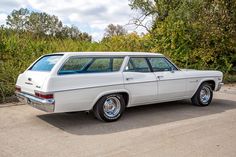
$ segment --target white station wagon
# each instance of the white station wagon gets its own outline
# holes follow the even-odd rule
[[[98,119],[109,122],[117,120],[120,118],[126,107],[130,107],[134,106],[187,99],[191,99],[194,105],[202,106],[206,106],[210,104],[213,96],[213,91],[218,91],[223,84],[222,81],[223,74],[219,71],[182,70],[161,54],[155,53],[127,52],[66,52],[64,53],[55,53],[42,56],[31,65],[26,71],[19,75],[16,85],[16,94],[20,101],[24,102],[38,109],[48,112],[56,112],[93,111]]]

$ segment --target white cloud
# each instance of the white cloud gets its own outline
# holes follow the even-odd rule
[[[131,10],[128,4],[130,2],[127,0],[106,0],[102,1],[94,0],[49,0],[51,1],[45,0],[24,0],[20,1],[14,0],[0,0],[0,10],[3,10],[3,14],[9,14],[13,9],[17,9],[21,7],[26,7],[30,9],[49,13],[58,16],[64,23],[77,26],[81,31],[87,32],[93,35],[94,39],[97,40],[101,39],[104,33],[104,30],[107,25],[112,23],[117,24],[124,25],[128,23],[131,17]],[[129,27],[130,29],[135,27]]]
[[[97,41],[103,38],[104,32],[102,31],[98,32],[100,31],[94,31],[96,32],[92,32],[91,34],[93,38],[93,40]]]
[[[7,16],[7,14],[1,13],[0,14],[0,25],[4,25],[3,24],[5,25]]]
[[[20,0],[22,1],[16,0],[1,0],[0,3],[0,13],[9,13],[14,9],[18,9],[22,7],[24,8],[28,6],[28,4],[27,0]]]

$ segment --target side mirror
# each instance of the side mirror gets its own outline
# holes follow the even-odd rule
[[[170,69],[171,74],[172,73],[176,72],[175,71],[175,70],[172,66]]]

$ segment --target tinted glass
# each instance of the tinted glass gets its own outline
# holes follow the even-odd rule
[[[135,70],[133,64],[132,65],[131,61],[129,61],[127,67],[126,65],[126,69],[124,70],[129,71],[133,71],[134,73]]]
[[[63,55],[47,55],[49,56],[45,56],[43,57],[34,64],[29,70],[36,71],[51,71],[51,70],[58,61],[62,56]]]
[[[113,71],[119,71],[121,66],[123,62],[123,58],[113,58]]]
[[[110,60],[112,59],[108,58],[96,58],[98,59],[94,59],[96,60],[91,64],[87,70],[89,72],[107,72],[111,71]]]
[[[159,71],[171,71],[173,68],[173,70],[177,70],[175,66],[174,66],[167,60],[165,59],[167,58],[160,57],[158,58],[149,58],[149,60],[154,72]]]
[[[59,72],[59,74],[65,74],[82,73],[86,73],[101,72],[105,72],[118,71],[120,68],[122,64],[123,60],[123,58],[111,58],[105,57],[107,58],[93,57],[83,57],[81,58],[77,57],[73,57],[75,58],[71,58],[68,60],[66,62],[62,67]]]
[[[150,68],[149,67],[146,59],[144,58],[130,58],[128,65],[126,68],[126,71],[142,72],[150,72]]]
[[[75,73],[79,73],[84,71],[85,69],[89,64],[90,63],[93,61],[93,58],[81,58],[75,57],[77,58],[73,57],[75,58],[71,58],[67,61],[66,62],[61,69],[59,73],[62,74]]]

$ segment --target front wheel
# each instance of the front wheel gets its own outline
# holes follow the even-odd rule
[[[125,108],[125,102],[123,96],[119,94],[110,94],[112,95],[108,95],[104,96],[99,100],[98,101],[94,107],[93,111],[96,117],[97,118],[104,121],[108,122],[112,122],[118,120],[122,115]]]
[[[207,83],[202,83],[195,94],[194,95],[191,99],[191,100],[194,105],[201,106],[207,106],[211,103],[213,95],[212,87]]]

